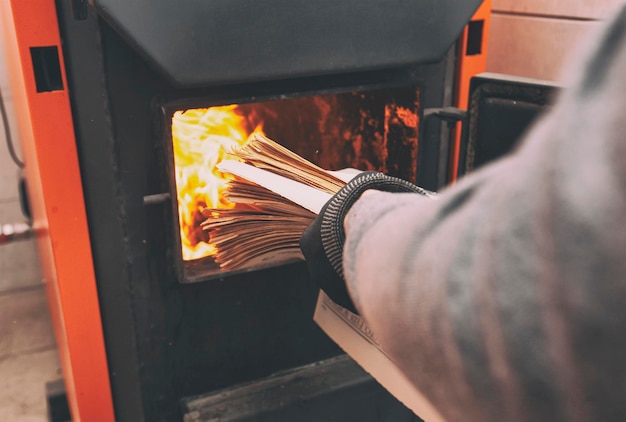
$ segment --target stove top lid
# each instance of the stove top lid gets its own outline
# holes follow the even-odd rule
[[[166,74],[177,85],[186,87],[273,80],[380,69],[435,62],[444,56],[480,4],[480,0],[202,0],[92,0],[93,6],[125,39]]]

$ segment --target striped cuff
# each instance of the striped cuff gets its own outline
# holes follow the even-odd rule
[[[345,240],[344,219],[351,206],[360,198],[361,194],[367,190],[372,189],[390,192],[412,192],[427,196],[433,196],[434,194],[411,183],[401,179],[385,175],[378,172],[365,172],[358,175],[344,186],[338,193],[333,196],[326,206],[322,216],[321,227],[321,238],[324,251],[331,265],[340,277],[344,279],[342,259]]]

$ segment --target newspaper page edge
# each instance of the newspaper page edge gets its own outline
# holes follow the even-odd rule
[[[328,336],[336,343],[364,369],[395,397],[414,412],[418,416],[428,422],[446,421],[435,408],[408,380],[400,370],[376,344],[374,340],[366,333],[339,315],[337,310],[342,308],[335,304],[324,292],[320,290],[313,319]]]

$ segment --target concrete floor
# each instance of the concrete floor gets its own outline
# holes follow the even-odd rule
[[[45,395],[45,383],[62,377],[59,361],[51,324],[43,284],[0,292],[0,421],[35,422],[48,421]]]

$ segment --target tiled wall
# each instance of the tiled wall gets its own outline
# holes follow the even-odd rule
[[[489,38],[489,44],[487,70],[493,72],[558,81],[563,79],[565,68],[571,56],[581,51],[601,26],[600,21],[607,18],[616,11],[618,6],[625,3],[624,0],[493,0],[491,27]]]
[[[41,281],[39,262],[35,244],[33,240],[28,240],[0,246],[0,293],[31,286],[39,285]],[[0,120],[0,224],[23,222],[27,219],[22,215],[19,203],[18,186],[19,170],[10,157],[6,144],[4,129]],[[7,79],[6,62],[7,58],[2,50],[3,42],[0,38],[0,87],[10,120],[14,122],[15,117],[12,113],[12,98]],[[16,124],[11,124],[14,145],[19,155],[19,135],[16,131]]]

